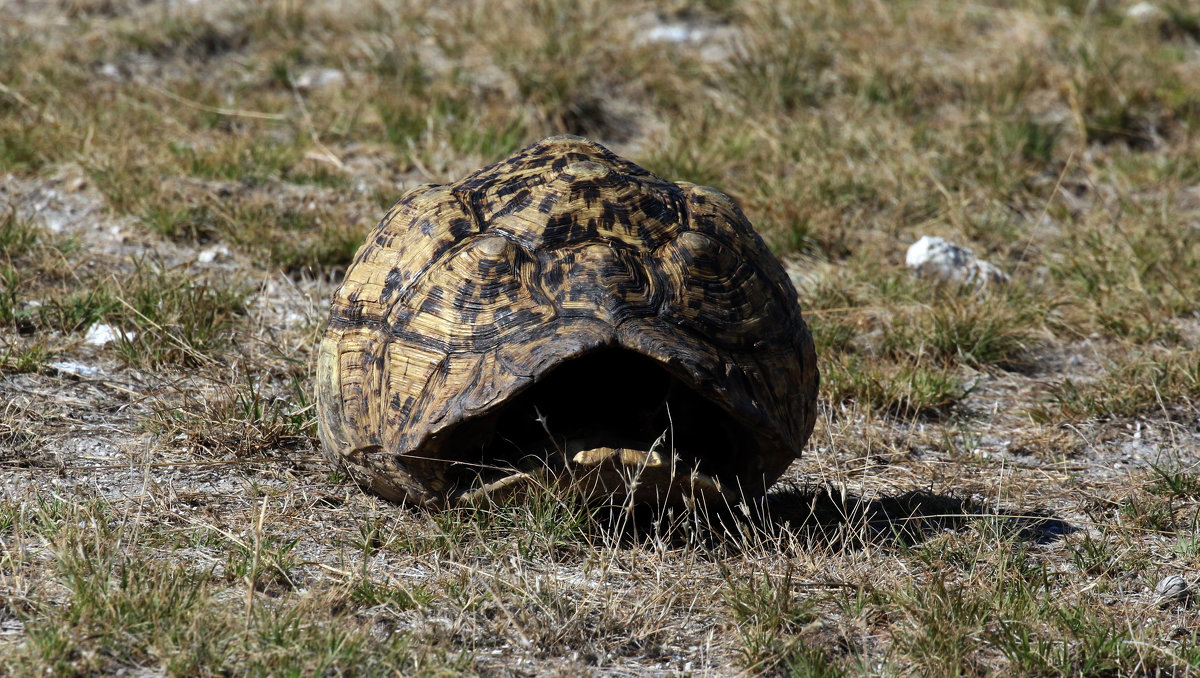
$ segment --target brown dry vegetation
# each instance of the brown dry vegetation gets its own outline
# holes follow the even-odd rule
[[[402,674],[1181,675],[1200,672],[1200,85],[1200,11],[1188,0],[1159,0],[1157,14],[1131,18],[1126,0],[833,2],[725,0],[685,3],[562,1],[164,3],[122,0],[8,1],[0,17],[0,674]],[[538,138],[563,131],[591,136],[665,177],[713,185],[733,195],[791,270],[819,347],[822,413],[806,454],[764,505],[734,509],[734,516],[605,514],[547,491],[516,505],[426,515],[364,495],[316,458],[311,400],[312,349],[341,270],[376,217],[410,185],[451,180]],[[925,233],[964,244],[1013,275],[1012,285],[982,293],[914,280],[903,267],[905,247]],[[97,321],[121,330],[102,348],[83,340]],[[1158,596],[1155,586],[1179,574],[1194,595]]]

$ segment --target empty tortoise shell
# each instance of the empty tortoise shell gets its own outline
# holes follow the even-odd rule
[[[357,253],[332,301],[330,321],[318,352],[317,400],[322,451],[361,484],[392,500],[439,506],[508,490],[532,479],[581,480],[590,496],[632,496],[639,501],[672,501],[696,492],[734,497],[761,495],[800,453],[814,426],[818,374],[813,343],[786,272],[729,197],[711,188],[665,181],[585,138],[563,136],[546,139],[447,186],[425,185],[409,191],[391,208]]]

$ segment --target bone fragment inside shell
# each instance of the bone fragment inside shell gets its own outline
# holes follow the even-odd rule
[[[675,503],[696,495],[761,495],[800,453],[813,428],[818,377],[813,344],[786,273],[732,201],[714,189],[664,181],[597,144],[575,137],[552,137],[447,186],[423,186],[408,192],[390,209],[359,250],[332,302],[330,321],[318,354],[317,400],[322,451],[360,483],[393,500],[435,505],[502,495],[534,482],[573,483],[592,497]]]

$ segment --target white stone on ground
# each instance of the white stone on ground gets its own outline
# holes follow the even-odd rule
[[[215,261],[229,257],[230,251],[225,245],[218,245],[200,251],[196,258],[198,263],[211,263]]]
[[[700,39],[704,36],[704,32],[701,28],[683,23],[665,23],[652,28],[643,35],[643,39],[647,42],[665,42],[678,43],[692,41]]]
[[[75,375],[81,377],[91,378],[99,375],[99,369],[93,366],[86,365],[73,361],[58,361],[49,363],[49,367],[64,373]]]
[[[1150,2],[1140,2],[1129,7],[1126,11],[1126,17],[1136,22],[1143,23],[1148,23],[1156,21],[1166,17],[1166,13],[1154,3]]]
[[[1163,577],[1158,583],[1155,589],[1158,604],[1165,606],[1177,603],[1186,602],[1191,596],[1191,591],[1187,581],[1183,576],[1175,574]]]
[[[136,333],[130,332],[126,332],[103,323],[95,323],[85,332],[84,342],[89,345],[96,346],[103,346],[117,340],[120,336],[129,341],[135,339]]]
[[[970,249],[953,244],[939,237],[923,236],[907,249],[906,265],[920,277],[938,279],[982,288],[991,284],[1002,284],[1010,281],[1009,275],[991,263],[977,259]]]
[[[314,68],[303,71],[297,78],[295,82],[297,88],[303,90],[313,90],[343,86],[346,82],[346,76],[341,70],[330,68]]]

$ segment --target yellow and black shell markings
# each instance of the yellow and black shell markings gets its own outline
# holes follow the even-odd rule
[[[785,272],[730,198],[711,188],[664,181],[597,144],[575,137],[551,137],[447,186],[424,185],[408,192],[390,209],[357,254],[332,302],[330,323],[319,348],[317,396],[320,434],[325,455],[344,464],[357,480],[393,500],[440,505],[530,468],[530,458],[549,468],[570,444],[578,461],[605,456],[611,464],[669,458],[672,468],[742,494],[760,494],[798,455],[813,429],[818,376],[812,341]]]

